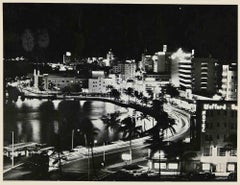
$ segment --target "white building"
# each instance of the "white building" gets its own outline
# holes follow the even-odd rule
[[[237,98],[237,65],[236,63],[232,63],[229,65],[223,65],[222,68],[222,86],[220,90],[220,94],[221,93],[223,98],[225,98],[225,100],[236,100]]]
[[[123,65],[122,73],[124,78],[124,80],[126,80],[131,79],[135,77],[136,69],[136,65],[135,60],[127,60]]]
[[[109,85],[113,86],[116,83],[114,79],[110,78],[107,78],[99,77],[97,78],[91,78],[88,80],[88,84],[89,92],[92,93],[107,93],[109,91],[108,87]]]

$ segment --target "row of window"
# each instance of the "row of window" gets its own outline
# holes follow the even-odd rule
[[[98,85],[94,85],[91,87],[100,87]],[[103,86],[103,88],[107,86],[103,85],[102,88]]]
[[[203,156],[212,156],[212,148],[210,147],[205,147],[203,152]],[[222,147],[218,147],[217,150],[217,156],[226,156],[226,150]],[[235,150],[230,150],[230,156],[237,156],[237,151]]]
[[[207,122],[205,123],[206,125],[206,129],[210,129],[218,127],[222,127],[226,128],[237,129],[237,124],[234,122],[226,123],[228,122],[224,122],[222,123],[218,122],[214,123],[217,125],[215,126],[213,122]]]
[[[237,115],[237,111],[234,111],[230,110],[232,111],[222,110],[217,110],[211,111],[207,110],[206,113],[207,116],[221,115],[225,115],[225,116],[229,115],[230,111],[231,113],[231,117],[233,117]]]
[[[220,135],[222,134],[216,134],[216,139],[216,140],[223,139],[224,142],[227,141],[228,137],[226,134]],[[205,137],[205,141],[211,141],[215,140],[214,138],[213,140],[213,135],[209,134],[206,134]]]

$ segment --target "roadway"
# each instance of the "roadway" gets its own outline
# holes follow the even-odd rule
[[[96,178],[99,176],[105,175],[104,171],[109,167],[113,165],[119,164],[120,165],[124,165],[123,161],[121,157],[123,153],[129,153],[129,149],[130,143],[129,141],[124,142],[120,141],[106,146],[99,146],[94,148],[93,151],[94,155],[94,170],[93,170],[91,155],[88,159],[88,155],[86,151],[81,153],[79,157],[72,160],[68,161],[64,164],[62,168],[63,172],[70,173],[68,172],[85,174],[84,178],[88,172],[88,160],[91,160],[90,165],[90,179]],[[171,117],[175,119],[177,123],[174,127],[176,130],[176,134],[172,135],[168,133],[166,137],[165,135],[165,140],[169,141],[173,141],[183,139],[187,136],[189,129],[190,125],[189,120],[189,116],[184,112],[175,108],[170,106],[166,106],[165,109],[171,116]],[[132,140],[132,161],[136,160],[143,159],[141,164],[147,166],[147,162],[146,157],[147,159],[149,151],[147,146],[150,144],[145,143],[146,139],[149,139],[149,136]],[[105,165],[103,168],[102,164],[105,152]],[[94,171],[95,170],[96,174],[97,172],[97,176],[94,175]]]

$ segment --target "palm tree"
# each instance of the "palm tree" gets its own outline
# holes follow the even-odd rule
[[[170,142],[166,141],[164,141],[164,131],[167,131],[169,128],[172,134],[173,134],[176,132],[174,127],[172,126],[175,125],[175,120],[171,118],[169,118],[168,113],[163,110],[163,101],[155,100],[153,100],[153,105],[150,112],[151,116],[153,116],[154,117],[156,121],[156,125],[147,131],[144,132],[150,134],[150,139],[145,142],[148,144],[151,151],[150,156],[153,156],[154,153],[158,151],[160,155],[160,153],[161,150],[164,150],[169,146]],[[159,178],[160,176],[160,163],[161,159],[159,154]]]
[[[145,113],[140,113],[140,116],[136,119],[140,119],[143,123],[144,132],[145,130],[146,132],[146,124],[145,120],[149,120],[150,122],[149,116]]]
[[[126,89],[125,90],[125,94],[129,95],[128,96],[128,103],[130,101],[130,97],[133,96],[133,88],[129,87]]]
[[[95,176],[98,178],[96,172],[94,160],[94,152],[93,154],[94,141],[95,135],[98,134],[98,129],[94,127],[94,126],[90,119],[86,117],[81,117],[78,121],[77,125],[75,125],[75,129],[80,131],[83,135],[85,141],[85,145],[86,147],[90,147],[91,150],[92,166]]]
[[[115,100],[119,100],[121,94],[117,89],[113,88],[112,87],[110,94],[110,96],[114,97]]]
[[[131,158],[132,160],[132,141],[133,137],[140,136],[139,128],[136,128],[136,123],[134,118],[129,116],[130,117],[127,117],[121,121],[121,127],[122,125],[121,129],[124,131],[123,138],[124,139],[131,141],[129,143],[129,150]],[[132,164],[132,161],[131,162]]]
[[[105,126],[105,128],[107,132],[107,139],[105,139],[105,141],[106,143],[109,139],[109,132],[115,129],[117,129],[121,126],[119,125],[120,121],[119,117],[120,113],[118,112],[114,112],[116,113],[112,113],[105,115],[102,116],[101,119],[103,122]]]

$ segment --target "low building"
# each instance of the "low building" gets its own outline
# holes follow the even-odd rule
[[[67,86],[69,86],[74,84],[78,84],[79,86],[83,88],[87,88],[88,86],[88,80],[84,78],[78,78],[73,76],[67,77],[69,76],[64,76],[49,74],[44,74],[42,78],[43,78],[44,89],[47,90],[54,86],[57,88],[61,89]]]
[[[148,78],[153,78],[157,81],[169,81],[170,79],[170,74],[166,74],[154,73],[148,73],[143,75],[145,76],[143,77]]]
[[[100,77],[96,78],[90,78],[88,82],[88,86],[90,94],[91,93],[107,93],[109,90],[108,86],[113,86],[115,84],[115,80],[111,78],[105,78]]]

